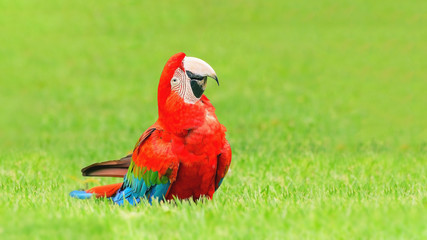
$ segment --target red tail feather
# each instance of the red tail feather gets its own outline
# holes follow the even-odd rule
[[[112,197],[121,187],[123,183],[118,183],[114,184],[106,185],[94,187],[85,191],[88,193],[95,193],[97,198],[104,197]]]

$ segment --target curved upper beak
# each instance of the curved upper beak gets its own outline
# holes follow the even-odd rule
[[[219,82],[216,74],[214,70],[209,64],[202,60],[194,57],[185,57],[183,61],[184,67],[189,78],[191,79],[200,80],[204,80],[205,83],[206,81],[206,77],[210,77],[215,80],[219,86]]]

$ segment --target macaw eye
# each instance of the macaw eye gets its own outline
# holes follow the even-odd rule
[[[176,85],[179,81],[179,79],[174,77],[174,78],[171,79],[171,85]]]

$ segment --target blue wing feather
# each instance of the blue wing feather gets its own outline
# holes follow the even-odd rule
[[[91,193],[87,193],[86,191],[82,191],[77,190],[70,192],[70,196],[75,198],[82,199],[86,199],[90,198],[95,194]]]
[[[222,183],[224,178],[221,178],[219,182],[218,181],[218,185],[216,189],[218,189]]]
[[[147,185],[143,178],[136,178],[132,176],[132,180],[130,181],[126,178],[129,176],[125,176],[123,186],[112,199],[116,203],[119,205],[123,205],[125,200],[133,205],[140,204],[141,198],[145,198],[151,203],[153,199],[157,199],[159,201],[163,200],[170,186],[170,180],[166,183],[162,184],[151,185],[149,182],[150,186],[151,187],[147,187]]]

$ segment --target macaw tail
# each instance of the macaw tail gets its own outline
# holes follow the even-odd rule
[[[92,197],[93,196],[98,197],[96,198],[106,197],[108,198],[114,196],[117,192],[122,186],[123,183],[118,183],[114,184],[106,185],[94,187],[85,191],[81,190],[77,190],[70,192],[70,196],[75,198],[82,199],[87,199]]]

